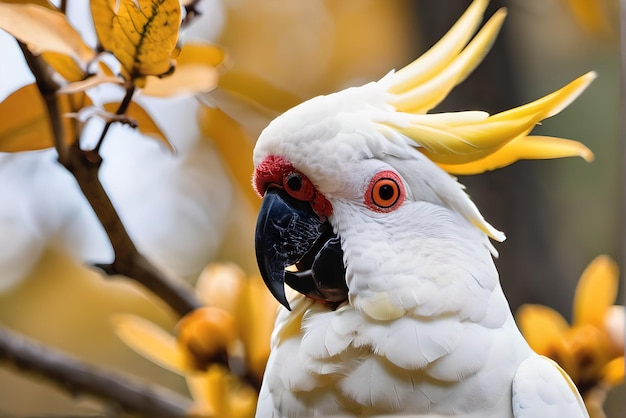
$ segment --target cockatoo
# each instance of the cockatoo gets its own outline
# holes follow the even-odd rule
[[[588,417],[579,393],[565,372],[554,362],[533,352],[518,330],[499,281],[493,258],[498,255],[490,240],[504,241],[504,234],[488,224],[452,174],[470,174],[505,166],[521,158],[552,158],[577,155],[591,160],[591,152],[579,142],[558,138],[527,136],[536,123],[561,111],[581,93],[596,75],[591,72],[535,102],[494,115],[479,111],[426,114],[477,66],[496,36],[507,11],[497,11],[476,34],[489,0],[475,0],[452,28],[434,47],[402,70],[388,74],[378,81],[308,100],[273,120],[259,137],[254,152],[254,186],[263,199],[255,235],[256,253],[260,271],[270,291],[283,306],[277,315],[271,350],[259,398],[257,417],[364,416],[402,415],[416,417]]]

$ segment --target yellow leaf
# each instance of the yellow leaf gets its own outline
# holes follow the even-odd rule
[[[548,355],[550,347],[556,341],[569,329],[569,325],[561,315],[551,308],[540,305],[525,304],[518,309],[516,317],[519,327],[521,331],[531,348],[539,354]]]
[[[200,109],[200,120],[199,122],[202,132],[213,139],[222,158],[228,166],[233,176],[252,207],[259,208],[261,201],[252,188],[250,184],[250,180],[253,172],[252,153],[254,144],[254,140],[245,132],[244,128],[219,109],[215,108],[204,107]]]
[[[190,417],[222,417],[237,418],[252,417],[256,408],[257,394],[250,386],[242,385],[239,380],[220,365],[212,365],[205,373],[185,376],[191,396],[194,400],[194,404],[189,412]]]
[[[66,80],[70,82],[73,82],[81,80],[86,76],[86,72],[70,57],[66,55],[54,52],[44,52],[40,55],[46,62]]]
[[[0,28],[6,31],[27,45],[30,51],[37,55],[46,52],[52,52],[67,56],[75,61],[79,68],[84,68],[95,57],[95,53],[89,46],[85,44],[80,35],[70,24],[62,13],[34,4],[12,4],[0,3]]]
[[[104,50],[112,52],[115,48],[115,45],[112,30],[114,21],[116,14],[114,10],[117,0],[91,0],[90,3],[91,12],[97,37],[100,44]]]
[[[285,89],[280,88],[255,75],[248,72],[238,71],[234,68],[221,76],[219,80],[219,85],[221,90],[226,90],[240,96],[244,96],[247,101],[255,104],[260,107],[269,109],[274,113],[265,125],[272,119],[288,109],[302,102],[305,99],[296,95]]]
[[[223,49],[217,46],[208,44],[187,44],[182,47],[179,55],[176,59],[176,69],[172,75],[164,78],[152,77],[148,77],[144,88],[142,94],[150,96],[165,97],[180,94],[192,94],[209,91],[217,87],[218,72],[216,68],[224,59],[225,55]]]
[[[167,369],[182,375],[188,372],[189,368],[189,364],[187,359],[178,347],[174,337],[153,323],[137,316],[120,314],[112,317],[115,331],[119,338],[131,348],[139,354]]]
[[[247,366],[251,372],[261,379],[270,353],[270,341],[279,304],[268,291],[260,276],[254,276],[249,278],[246,288],[245,299],[239,305],[238,319],[240,337],[244,344],[246,352],[246,358]]]
[[[137,122],[137,129],[143,134],[157,140],[163,144],[173,153],[175,152],[175,148],[169,141],[165,135],[145,109],[135,102],[131,102],[125,113],[127,116]],[[116,114],[120,106],[119,102],[105,103],[102,107],[108,112]]]
[[[604,254],[595,258],[587,267],[581,276],[577,286],[574,299],[573,320],[574,325],[590,324],[603,329],[605,315],[617,296],[618,278],[618,268],[615,262],[609,257]]]
[[[45,105],[36,85],[30,84],[19,89],[7,97],[0,105],[0,152],[15,152],[37,150],[52,147],[54,143]]]
[[[53,10],[57,10],[57,9],[50,1],[46,0],[0,0],[0,3],[23,3],[21,4],[29,3],[34,4]]]
[[[170,59],[176,46],[181,19],[180,0],[118,0],[97,0],[92,3],[92,12],[99,40],[105,49],[110,52],[119,60],[123,67],[132,78],[137,78],[149,75],[160,76],[170,71],[171,65]],[[118,9],[114,8],[117,3]]]
[[[36,85],[30,84],[19,89],[7,97],[0,105],[0,152],[14,152],[40,150],[53,147],[54,143],[52,131],[47,110],[43,99]],[[62,116],[67,113],[72,113],[92,103],[88,97],[82,93],[58,96],[57,101],[66,144],[70,144],[79,138],[75,121]]]
[[[609,386],[616,386],[624,382],[625,368],[625,360],[624,355],[613,359],[606,364],[603,368],[601,372],[602,378],[603,383]]]

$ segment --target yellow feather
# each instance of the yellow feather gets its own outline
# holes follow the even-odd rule
[[[441,168],[449,173],[456,175],[471,175],[493,170],[507,166],[521,159],[549,159],[578,156],[589,162],[593,160],[593,153],[584,145],[576,141],[561,138],[541,136],[522,136],[510,142],[495,152],[481,159],[467,163],[461,164],[438,164]]]
[[[416,87],[435,76],[450,62],[455,58],[468,42],[476,31],[479,25],[489,0],[475,0],[468,8],[451,29],[432,47],[413,62],[397,72],[394,76],[394,82],[389,91],[396,94],[402,93],[411,90]]]
[[[423,73],[417,72],[409,85],[402,69],[392,76],[392,85],[388,91],[393,93],[387,102],[394,106],[397,111],[412,113],[424,113],[431,109],[443,100],[453,88],[461,82],[477,67],[491,47],[498,34],[506,15],[506,9],[500,9],[495,13],[466,47],[461,52],[454,50],[452,59],[445,62],[445,66],[437,66],[437,72],[428,74],[427,79]],[[403,81],[399,83],[395,78],[400,75]],[[401,90],[400,86],[410,88]],[[405,68],[411,68],[414,63]]]
[[[507,165],[521,158],[555,158],[575,155],[579,155],[586,159],[590,158],[591,152],[581,144],[575,147],[573,143],[554,141],[520,141],[542,120],[558,113],[578,97],[596,76],[595,72],[589,72],[556,91],[528,104],[486,117],[481,112],[460,112],[435,115],[418,115],[410,116],[410,125],[401,127],[388,125],[412,139],[431,160],[442,165],[453,165],[466,164],[482,160],[501,149],[514,140],[518,140],[516,145],[485,163],[494,167]],[[539,150],[542,145],[548,146],[544,154]],[[521,157],[521,152],[526,152],[527,157]],[[564,155],[558,154],[557,149]]]

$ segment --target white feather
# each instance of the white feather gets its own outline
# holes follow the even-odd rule
[[[520,364],[514,377],[512,398],[513,408],[515,418],[556,417],[566,417],[570,418],[589,417],[584,405],[572,381],[556,363],[545,357],[536,355],[530,357]]]

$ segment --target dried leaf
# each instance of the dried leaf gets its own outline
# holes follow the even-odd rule
[[[30,51],[37,55],[46,52],[52,52],[66,56],[74,60],[80,68],[84,68],[95,56],[95,52],[83,41],[80,35],[70,24],[62,13],[34,4],[12,4],[0,3],[0,28],[6,31],[22,42],[26,44]]]
[[[210,91],[217,86],[218,72],[216,68],[224,60],[225,56],[224,50],[218,46],[207,44],[187,44],[182,47],[179,55],[176,59],[176,69],[172,75],[164,78],[152,77],[147,78],[145,86],[141,93],[149,96],[166,97],[181,94],[193,94]]]
[[[30,84],[19,89],[7,97],[0,105],[0,152],[16,152],[42,149],[52,147],[53,143],[52,132],[48,119],[44,102],[35,84]]]
[[[86,76],[86,73],[76,61],[70,57],[66,55],[55,52],[44,52],[40,55],[46,62],[65,79],[70,82],[73,82],[81,80]]]
[[[44,101],[36,85],[30,84],[19,89],[11,94],[0,105],[0,152],[15,152],[39,150],[54,147],[52,130]],[[60,115],[74,112],[83,107],[92,103],[84,93],[75,94],[59,96],[57,100]],[[76,125],[76,121],[60,116],[65,138],[65,142],[69,144],[78,139],[78,133]]]
[[[66,115],[63,116],[76,119],[82,123],[86,122],[90,119],[96,117],[108,123],[112,122],[116,122],[129,125],[133,128],[137,128],[137,123],[134,119],[130,118],[125,114],[118,114],[109,112],[98,106],[85,106],[77,112],[64,114]]]
[[[104,50],[112,52],[115,48],[115,45],[112,30],[114,21],[116,14],[114,10],[117,0],[91,0],[90,3],[91,12],[97,37],[100,44]]]
[[[134,78],[150,75],[160,76],[167,73],[171,67],[170,59],[176,46],[181,19],[181,9],[179,0],[118,0],[96,0],[91,2],[92,13],[98,37],[104,49],[112,53],[120,62],[129,75]]]
[[[110,83],[122,85],[126,82],[120,77],[116,76],[112,76],[100,73],[83,80],[76,81],[65,86],[58,91],[61,94],[71,93],[81,91],[85,91],[89,89],[105,83]]]
[[[29,3],[34,4],[53,10],[57,10],[57,9],[50,1],[46,0],[0,0],[0,3],[11,3],[16,4],[20,3],[22,4]]]
[[[128,117],[136,121],[138,130],[143,134],[157,140],[166,145],[169,150],[173,153],[175,152],[175,148],[170,142],[145,109],[135,102],[131,102],[125,113]],[[107,112],[116,113],[120,106],[119,102],[105,103],[103,107]]]

